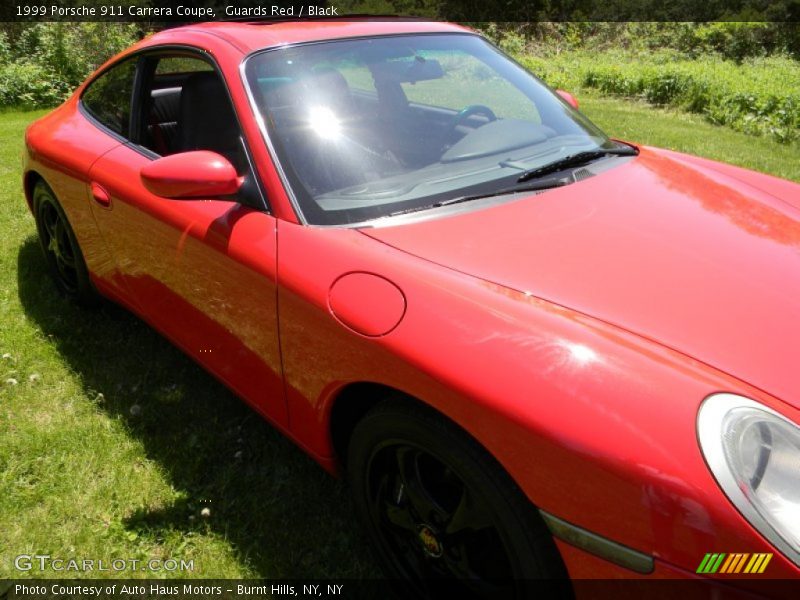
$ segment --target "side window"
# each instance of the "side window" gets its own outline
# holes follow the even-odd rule
[[[129,137],[130,114],[137,58],[130,58],[113,67],[92,82],[83,93],[81,100],[82,104],[95,119],[113,131],[125,137]]]
[[[240,141],[240,130],[230,98],[221,76],[210,63],[197,57],[183,56],[162,56],[151,59],[155,64],[150,63],[150,77],[143,94],[141,122],[143,129],[141,135],[141,144],[161,156],[196,150],[209,150],[227,157],[241,174],[247,167]]]

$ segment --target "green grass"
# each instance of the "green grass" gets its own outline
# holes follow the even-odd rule
[[[706,157],[800,182],[800,142],[780,144],[767,137],[747,135],[722,126],[712,125],[700,116],[673,109],[656,108],[642,101],[634,102],[605,97],[592,90],[580,89],[576,92],[583,112],[587,115],[610,136],[643,144],[661,147]]]
[[[168,575],[187,577],[362,577],[377,573],[355,519],[347,490],[174,347],[130,314],[109,305],[93,312],[79,309],[60,298],[47,278],[32,219],[24,203],[20,185],[20,151],[24,126],[40,113],[6,112],[0,116],[0,351],[0,561],[0,579],[27,575],[14,570],[13,558],[21,553],[109,560],[154,558],[194,560],[194,571]],[[65,573],[69,576],[113,576],[109,573]],[[125,572],[130,576],[159,576],[164,573]],[[200,515],[203,508],[211,509],[208,519]],[[135,404],[142,410],[137,416],[130,411]]]
[[[34,224],[21,194],[19,157],[24,126],[40,113],[0,113],[0,324],[0,533],[0,578],[25,576],[12,567],[15,555],[36,553],[98,560],[160,558],[194,561],[194,572],[172,573],[169,577],[366,577],[376,572],[345,489],[191,361],[135,317],[110,305],[94,311],[80,310],[61,299],[48,279],[35,236]],[[581,92],[579,96],[586,113],[611,135],[707,156],[800,181],[799,146],[783,145],[708,124],[699,117]],[[203,507],[211,509],[209,518],[201,517]],[[72,576],[98,576],[94,573],[68,573]]]

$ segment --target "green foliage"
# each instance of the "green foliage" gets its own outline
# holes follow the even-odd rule
[[[0,106],[14,106],[37,107],[56,105],[66,97],[70,90],[69,86],[60,81],[53,80],[52,75],[35,63],[25,62],[11,62],[0,67]]]
[[[11,58],[11,48],[6,35],[5,31],[0,31],[0,64],[6,64]]]
[[[587,86],[608,94],[642,99],[652,104],[672,106],[701,115],[709,122],[728,126],[738,131],[755,135],[767,135],[782,143],[800,138],[800,70],[795,60],[778,56],[749,59],[740,64],[735,62],[708,55],[696,60],[687,59],[673,51],[649,52],[596,52],[576,51],[563,53],[556,56],[521,57],[523,64],[553,87],[571,89]]]
[[[137,24],[77,23],[62,22],[58,23],[36,23],[23,28],[11,45],[5,32],[0,32],[0,106],[51,107],[64,100],[75,87],[106,60],[138,39]]]
[[[741,62],[744,58],[766,55],[774,51],[779,47],[775,26],[769,23],[717,22],[684,29],[683,34],[679,39],[679,45],[688,53],[694,55],[717,53],[724,57]]]
[[[771,22],[746,20],[747,15],[737,14],[732,21],[701,23],[675,22],[541,22],[524,24],[516,23],[475,23],[490,39],[502,46],[504,38],[509,32],[520,39],[525,47],[537,46],[541,51],[558,53],[562,51],[579,49],[606,50],[618,49],[639,50],[671,49],[691,58],[709,54],[716,54],[724,58],[740,62],[747,58],[786,53],[800,58],[800,25],[793,19],[776,14]]]
[[[653,104],[670,105],[701,114],[712,123],[726,125],[745,133],[771,136],[782,143],[800,137],[800,72],[794,60],[774,58],[753,60],[740,65],[727,61],[710,58],[694,61],[673,61],[667,64],[649,64],[640,60],[628,63],[617,61],[612,64],[597,64],[586,69],[582,83],[608,93],[642,98]]]
[[[482,23],[484,24],[472,24],[473,26],[480,25],[481,32],[496,45],[509,54],[519,54],[525,51],[526,47],[526,40],[521,26],[513,27],[514,24]]]

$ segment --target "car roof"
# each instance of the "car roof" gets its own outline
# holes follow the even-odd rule
[[[290,21],[268,20],[241,22],[210,22],[193,24],[163,31],[147,38],[147,45],[176,42],[199,34],[203,36],[210,34],[225,40],[246,54],[256,50],[297,43],[356,37],[413,33],[456,33],[473,32],[472,30],[455,24],[420,20],[365,17],[344,19],[334,18],[327,18],[316,20],[301,20],[295,19]]]

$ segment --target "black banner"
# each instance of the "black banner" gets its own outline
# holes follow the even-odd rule
[[[213,580],[97,579],[0,580],[0,600],[85,600],[99,598],[106,600],[257,600],[272,598],[344,600],[365,600],[399,598],[410,600],[425,595],[430,598],[464,598],[464,594],[454,595],[446,581],[428,581],[423,592],[412,593],[399,582],[390,580]],[[673,600],[677,598],[684,600],[742,600],[760,598],[797,598],[798,581],[749,578],[680,579],[578,580],[574,581],[542,580],[534,583],[541,592],[537,597],[603,600]]]
[[[756,21],[800,23],[800,0],[612,0],[196,0],[13,0],[0,5],[0,21],[109,21],[181,23],[223,20],[285,20],[345,18],[355,15],[367,15],[377,19],[414,18],[467,22],[566,22],[681,21],[685,22],[726,21]]]

